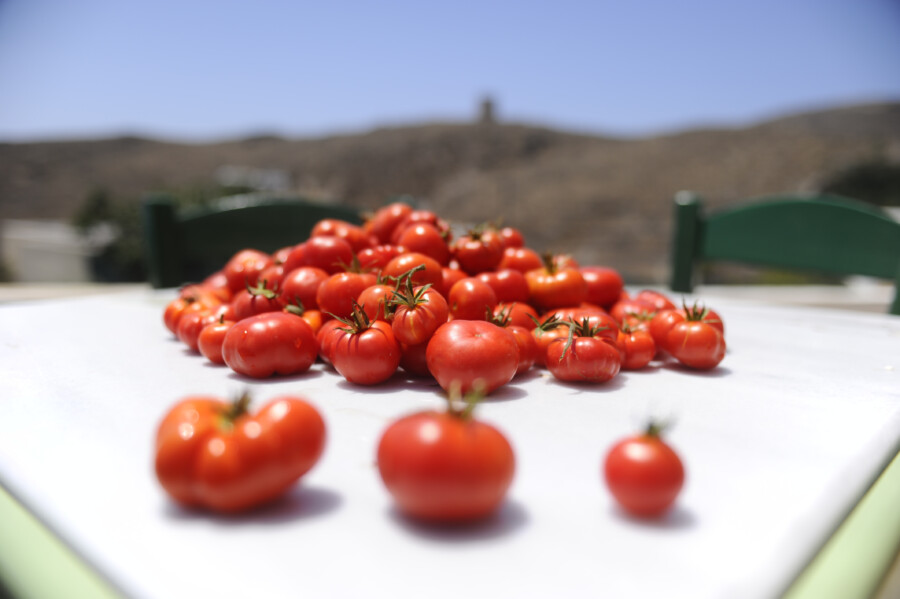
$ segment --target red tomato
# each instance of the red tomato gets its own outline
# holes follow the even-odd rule
[[[476,228],[457,240],[453,246],[453,256],[462,270],[470,275],[476,275],[480,273],[496,269],[503,257],[504,249],[503,243],[498,234],[493,231]]]
[[[318,309],[316,297],[319,286],[330,276],[326,271],[316,267],[308,266],[302,266],[287,272],[282,282],[280,298],[283,306],[300,304],[307,309]]]
[[[352,247],[347,241],[338,237],[325,235],[311,238],[295,247],[288,257],[284,264],[284,272],[288,273],[301,266],[312,266],[323,270],[331,274],[345,271],[353,262],[354,254]]]
[[[375,236],[381,244],[385,244],[390,242],[394,231],[398,225],[406,219],[413,210],[411,206],[402,202],[394,202],[377,210],[372,217],[365,222],[364,229],[370,234]]]
[[[426,355],[429,370],[443,389],[447,390],[455,383],[461,384],[463,393],[467,393],[477,387],[480,380],[486,394],[509,382],[515,374],[518,363],[518,346],[514,337],[509,331],[485,321],[463,320],[453,320],[443,325],[436,330],[428,344]]]
[[[525,273],[532,270],[538,269],[543,267],[544,263],[539,254],[530,248],[520,247],[507,247],[504,251],[503,257],[497,267],[497,269],[505,269],[510,268]]]
[[[378,467],[382,480],[402,513],[412,517],[429,521],[456,522],[480,519],[494,512],[502,502],[512,481],[515,469],[514,453],[507,439],[494,427],[471,418],[467,412],[442,413],[431,411],[409,415],[391,424],[382,435],[377,452]]]
[[[223,271],[228,283],[229,290],[234,293],[246,287],[255,285],[261,272],[274,263],[273,257],[263,252],[252,249],[245,249],[236,253],[226,264]]]
[[[284,272],[283,263],[275,262],[261,272],[258,278],[257,284],[273,290],[277,290],[281,288],[281,284],[285,273]]]
[[[156,435],[155,472],[163,488],[177,502],[186,506],[207,508],[219,512],[237,512],[262,504],[283,494],[314,466],[323,451],[325,440],[325,426],[322,417],[314,407],[299,397],[284,396],[273,399],[254,415],[248,414],[246,397],[233,404],[212,396],[192,396],[181,400],[169,411],[160,424]]]
[[[499,302],[494,309],[494,316],[508,319],[509,325],[519,326],[531,331],[536,327],[539,315],[536,310],[527,303],[519,302],[513,302],[509,303]]]
[[[443,235],[434,225],[427,223],[417,223],[405,228],[397,239],[397,244],[408,251],[420,253],[429,256],[443,266],[449,262],[450,256],[450,249]]]
[[[325,319],[325,317],[321,311],[317,309],[305,309],[302,304],[298,302],[297,304],[285,306],[283,310],[284,312],[301,318],[309,324],[314,334],[317,334],[321,328]]]
[[[494,307],[498,304],[496,295],[491,287],[486,283],[474,277],[468,277],[455,283],[448,294],[447,301],[452,318],[468,320],[485,320],[493,313]]]
[[[434,287],[446,298],[449,293],[449,291],[456,282],[462,279],[467,278],[467,274],[457,268],[442,267],[442,282]]]
[[[192,311],[185,314],[179,319],[176,331],[177,338],[186,345],[193,351],[199,351],[198,340],[200,334],[204,327],[219,319],[215,312],[207,310],[208,311]]]
[[[502,270],[483,272],[477,275],[478,278],[489,285],[494,291],[499,302],[527,302],[529,299],[529,289],[528,284],[523,273],[514,269],[500,269]]]
[[[539,350],[537,342],[529,329],[514,325],[507,325],[507,330],[513,334],[516,340],[519,352],[519,358],[515,375],[517,376],[531,369],[537,359],[537,355]]]
[[[413,274],[412,281],[415,286],[430,284],[438,287],[443,281],[443,273],[441,265],[431,257],[415,252],[407,252],[392,259],[385,267],[382,272],[382,276],[399,278],[411,270],[421,265],[426,268],[417,271]]]
[[[373,247],[367,248],[357,253],[357,260],[359,264],[359,268],[361,272],[381,272],[388,263],[394,258],[406,252],[404,247],[392,245],[378,245]]]
[[[213,363],[218,364],[225,364],[222,354],[222,347],[226,333],[235,322],[231,320],[226,320],[221,317],[218,320],[205,326],[199,334],[197,343],[200,353]]]
[[[546,366],[557,379],[572,382],[591,382],[598,383],[608,381],[619,373],[621,366],[621,357],[614,341],[599,335],[594,327],[569,324],[570,333],[566,336],[557,338],[550,343],[546,351]]]
[[[666,296],[659,292],[651,290],[642,290],[636,295],[634,299],[651,304],[656,311],[676,308],[675,304]]]
[[[276,374],[285,375],[306,372],[315,360],[318,351],[315,334],[309,324],[300,317],[282,312],[269,312],[241,320],[230,328],[224,339],[222,353],[226,364],[237,373],[255,378],[266,378]]]
[[[235,320],[241,320],[248,317],[266,312],[281,311],[283,307],[283,303],[278,293],[270,287],[266,287],[261,280],[256,286],[249,287],[236,293],[231,303],[234,313]]]
[[[579,268],[587,284],[587,301],[607,309],[611,308],[618,300],[624,287],[624,282],[618,271],[612,268],[597,266],[588,266]]]
[[[623,323],[631,316],[637,315],[643,318],[652,318],[652,316],[657,310],[654,304],[649,301],[623,296],[610,308],[609,312],[619,323]]]
[[[331,365],[334,344],[337,339],[342,333],[339,329],[348,326],[340,320],[336,319],[331,319],[324,322],[319,330],[316,334],[316,338],[318,346],[318,355],[324,363]]]
[[[524,239],[522,234],[518,229],[507,226],[508,227],[503,227],[498,230],[498,234],[505,248],[509,248],[524,247]]]
[[[587,293],[587,285],[578,269],[570,268],[557,269],[551,266],[528,271],[525,275],[529,290],[531,304],[540,309],[546,310],[566,306],[576,306],[585,301]]]
[[[398,341],[409,346],[416,346],[426,343],[438,327],[447,322],[449,315],[449,309],[446,299],[430,286],[414,288],[408,283],[406,289],[398,290],[393,297],[394,315],[392,323],[392,329]]]
[[[439,217],[434,212],[427,210],[412,210],[397,226],[393,231],[390,243],[400,245],[398,242],[399,238],[408,227],[416,224],[425,223],[432,225],[444,236],[445,240],[449,243],[450,239],[450,228],[448,223]]]
[[[339,219],[324,219],[315,224],[311,232],[309,237],[328,236],[332,236],[340,238],[346,241],[351,247],[354,253],[374,245],[372,236],[361,227]]]
[[[220,270],[208,276],[200,285],[203,290],[210,292],[217,296],[222,302],[226,302],[230,300],[232,294],[228,285],[228,280],[224,272]]]
[[[683,464],[674,450],[661,439],[659,429],[652,424],[646,433],[618,441],[610,450],[605,459],[603,473],[607,485],[614,498],[628,513],[640,517],[656,517],[667,511],[674,502],[683,485],[685,476]]]
[[[368,287],[362,291],[357,299],[357,303],[366,315],[369,320],[384,320],[390,322],[393,317],[393,309],[391,304],[396,286],[392,284],[377,283]]]
[[[569,332],[569,327],[553,315],[537,324],[532,332],[538,347],[535,363],[540,366],[546,367],[546,361],[547,349],[552,342],[559,338],[567,339]]]
[[[724,358],[726,351],[726,344],[723,335],[714,327],[706,322],[685,320],[675,324],[666,336],[665,347],[679,362],[689,367],[697,369],[711,369],[716,367]]]
[[[184,314],[192,312],[208,312],[214,310],[220,306],[222,302],[216,297],[211,294],[202,292],[196,293],[195,289],[195,293],[184,297],[180,297],[168,303],[164,311],[163,319],[166,327],[173,333],[177,334],[177,326],[179,321]]]
[[[400,343],[401,354],[400,367],[405,371],[411,374],[422,377],[432,377],[428,368],[426,356],[427,342],[417,345],[408,345]]]
[[[656,346],[651,335],[648,331],[636,330],[619,330],[618,335],[617,344],[621,351],[622,355],[622,370],[638,370],[647,366],[656,354]]]
[[[334,331],[333,344],[331,348],[331,361],[336,370],[348,381],[355,384],[372,385],[385,381],[392,376],[399,366],[401,353],[390,324],[380,320],[369,321],[358,307],[353,312],[346,329],[339,328]]]
[[[368,273],[341,272],[332,275],[321,283],[317,291],[316,302],[320,310],[335,317],[342,318],[349,317],[358,298],[363,291],[376,283],[375,275]]]

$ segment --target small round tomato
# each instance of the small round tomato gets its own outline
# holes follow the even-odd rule
[[[473,276],[480,273],[496,269],[503,257],[504,245],[498,234],[492,230],[479,227],[471,231],[466,235],[457,239],[453,246],[453,256],[463,271]]]
[[[685,320],[674,325],[666,336],[665,347],[680,363],[695,369],[711,369],[716,367],[724,358],[726,351],[726,344],[723,336],[716,328],[709,324],[701,321]]]
[[[185,314],[179,319],[176,331],[176,337],[194,351],[199,351],[198,342],[199,335],[206,326],[218,320],[218,317],[214,311],[209,310],[205,311],[192,311]]]
[[[332,236],[340,238],[346,241],[351,247],[354,253],[373,245],[373,238],[369,233],[365,232],[363,228],[343,220],[326,218],[319,221],[313,228],[310,233],[310,237],[327,236]]]
[[[332,275],[320,284],[317,291],[316,302],[320,310],[335,317],[342,318],[349,317],[353,310],[354,305],[364,290],[376,283],[375,275],[368,273],[340,272]]]
[[[231,292],[235,293],[249,285],[256,285],[260,273],[275,262],[270,255],[255,249],[245,249],[236,253],[226,264],[223,271],[228,283],[228,287]]]
[[[499,302],[527,302],[529,299],[529,288],[524,274],[518,270],[512,269],[501,269],[496,271],[483,272],[477,275],[478,279],[488,284],[494,291]]]
[[[411,206],[403,202],[394,202],[377,210],[365,223],[363,227],[368,233],[375,236],[381,244],[389,243],[397,226],[406,219],[413,210]]]
[[[378,445],[377,459],[380,476],[400,511],[410,517],[429,521],[454,522],[477,520],[493,513],[503,501],[514,476],[515,460],[511,445],[502,433],[492,426],[471,418],[470,409],[454,411],[442,412],[433,411],[416,413],[397,420],[384,431]]]
[[[618,335],[617,344],[621,351],[622,355],[622,370],[638,370],[647,366],[656,354],[656,346],[652,336],[648,331],[642,330],[634,330],[630,329],[619,330]]]
[[[228,331],[223,342],[222,354],[226,364],[237,373],[255,378],[266,378],[275,374],[288,375],[307,371],[315,360],[318,351],[315,334],[309,324],[300,317],[282,312],[268,312],[238,321]]]
[[[443,266],[449,262],[450,256],[450,249],[444,237],[434,225],[427,223],[417,223],[405,228],[397,239],[397,243],[407,251],[420,253],[431,257]]]
[[[636,300],[646,302],[652,305],[654,310],[656,311],[676,308],[675,304],[665,295],[659,292],[645,289],[639,292],[634,298]]]
[[[249,286],[245,289],[236,293],[231,303],[233,309],[235,320],[241,320],[248,317],[266,312],[280,311],[283,307],[283,303],[278,293],[272,288],[267,286],[263,281],[259,281],[257,285],[253,286]]]
[[[392,245],[378,245],[373,247],[367,248],[357,253],[357,260],[359,264],[359,268],[361,272],[371,272],[380,273],[389,262],[394,258],[406,252],[404,247]]]
[[[547,348],[545,360],[548,370],[558,379],[563,381],[600,383],[608,381],[619,373],[621,366],[621,357],[615,342],[606,337],[598,335],[596,329],[588,324],[580,325],[569,323],[569,335],[559,337],[552,341]]]
[[[319,286],[330,276],[326,271],[316,267],[308,266],[301,266],[286,273],[282,281],[280,298],[283,306],[294,305],[298,302],[308,309],[318,309],[316,297]]]
[[[546,359],[547,349],[552,342],[559,338],[567,338],[569,333],[569,329],[567,325],[554,316],[552,316],[537,323],[535,328],[531,331],[538,346],[535,363],[540,366],[546,367]]]
[[[539,316],[536,310],[528,304],[523,302],[509,302],[511,303],[499,302],[494,309],[494,316],[508,319],[509,324],[522,327],[530,331],[534,329],[537,325]]]
[[[543,310],[568,306],[576,306],[585,301],[587,294],[587,285],[579,270],[572,268],[557,269],[549,260],[545,267],[529,271],[525,275],[529,289],[530,303],[536,307]]]
[[[667,511],[674,502],[684,483],[685,473],[682,462],[675,451],[661,439],[659,427],[651,424],[645,433],[621,440],[612,447],[605,458],[603,473],[608,488],[619,505],[630,514],[640,517],[656,517]]]
[[[626,322],[631,317],[636,315],[642,318],[652,318],[657,311],[656,305],[645,299],[640,299],[623,296],[610,308],[609,313],[612,316],[620,323]]]
[[[400,342],[401,355],[400,368],[409,373],[421,377],[432,377],[428,368],[426,356],[427,342],[417,345],[407,345]]]
[[[253,416],[247,410],[249,400],[246,396],[233,403],[209,396],[192,396],[181,400],[169,411],[160,424],[156,435],[155,472],[164,490],[178,503],[191,507],[200,507],[227,513],[249,509],[282,495],[316,464],[323,450],[325,442],[325,424],[319,412],[304,399],[294,396],[275,397]]]
[[[458,281],[468,277],[466,273],[459,269],[447,266],[442,268],[442,278],[441,283],[435,286],[438,292],[446,298],[447,297],[452,286]]]
[[[331,350],[331,361],[333,366],[348,382],[365,385],[373,385],[384,381],[394,374],[399,366],[401,353],[389,323],[380,320],[370,321],[357,306],[345,324],[346,328],[338,328],[334,330]]]
[[[429,369],[441,387],[446,390],[456,383],[461,385],[463,393],[467,393],[480,385],[484,385],[484,392],[488,393],[509,382],[515,374],[518,363],[518,345],[512,333],[487,321],[463,320],[453,320],[437,328],[428,344],[426,357]]]
[[[438,327],[447,322],[449,315],[449,308],[447,302],[442,295],[429,286],[414,288],[407,278],[406,289],[402,287],[396,291],[392,300],[394,315],[392,322],[392,328],[398,341],[409,346],[416,346],[426,343]]]
[[[434,226],[449,243],[451,237],[449,224],[432,211],[419,209],[410,212],[394,229],[390,242],[399,246],[398,239],[408,227],[421,223],[426,223]]]
[[[222,354],[222,347],[226,333],[235,322],[231,320],[227,320],[221,316],[219,319],[205,326],[201,331],[198,337],[197,343],[200,353],[209,360],[216,364],[225,364]]]
[[[431,257],[415,252],[407,252],[392,259],[385,267],[382,272],[383,277],[393,277],[398,279],[410,271],[424,265],[424,268],[416,270],[412,277],[413,284],[417,286],[429,284],[439,286],[443,279],[443,271],[441,265]]]
[[[346,324],[337,319],[331,319],[323,322],[319,330],[316,334],[316,339],[318,347],[318,355],[324,363],[331,365],[332,361],[334,343],[343,332],[339,329],[346,327]]]
[[[293,270],[301,266],[312,266],[323,270],[330,274],[341,272],[345,270],[353,263],[354,253],[351,245],[344,239],[329,235],[312,237],[297,246],[288,256],[284,264],[284,271],[289,274]]]
[[[540,255],[535,251],[526,247],[507,247],[501,260],[497,267],[498,270],[510,268],[525,273],[532,270],[538,269],[543,267],[544,263]]]
[[[486,320],[493,311],[498,302],[495,292],[488,284],[477,278],[468,277],[455,283],[450,290],[447,299],[451,316],[455,319],[474,320]]]
[[[611,308],[618,300],[624,288],[624,282],[618,271],[612,268],[599,266],[586,266],[579,269],[587,284],[587,301],[607,309]]]
[[[163,317],[165,326],[173,333],[177,335],[177,326],[180,319],[184,314],[192,312],[208,312],[214,310],[219,307],[222,303],[218,298],[210,294],[200,292],[177,298],[168,303],[164,311]]]
[[[513,227],[507,226],[499,229],[497,232],[505,248],[515,248],[524,246],[524,238],[521,231]]]

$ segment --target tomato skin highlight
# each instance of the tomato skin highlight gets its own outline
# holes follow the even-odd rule
[[[234,324],[225,335],[222,352],[225,363],[235,372],[255,378],[266,378],[275,374],[286,375],[304,372],[309,369],[316,357],[318,349],[315,335],[309,324],[298,316],[280,312],[268,312],[241,320]]]
[[[429,369],[442,388],[448,390],[456,380],[462,385],[462,394],[474,390],[479,380],[486,386],[483,393],[487,394],[510,381],[515,374],[519,360],[517,343],[512,333],[487,321],[452,320],[437,329],[428,343],[426,357]]]
[[[503,434],[488,424],[446,413],[421,412],[404,417],[390,425],[382,435],[377,451],[378,467],[382,480],[402,513],[415,518],[429,521],[458,522],[480,519],[493,513],[502,502],[514,476],[515,460],[512,448]]]
[[[192,396],[179,401],[165,416],[157,429],[154,470],[162,487],[176,502],[189,507],[200,507],[223,513],[244,511],[280,496],[316,464],[323,451],[325,443],[325,424],[317,409],[300,397],[282,396],[273,399],[254,415],[246,414],[240,415],[227,425],[223,425],[223,414],[229,409],[230,403],[213,396]]]
[[[698,369],[711,369],[716,367],[724,358],[726,351],[726,344],[723,335],[713,326],[704,322],[696,321],[683,321],[674,325],[666,336],[666,349],[681,363],[691,368]]]
[[[399,367],[401,355],[400,348],[391,329],[391,325],[384,321],[374,321],[364,330],[355,333],[338,329],[334,332],[333,345],[331,349],[331,361],[336,370],[349,382],[364,385],[373,385],[387,380]]]
[[[611,448],[606,457],[603,468],[603,475],[610,491],[615,499],[624,510],[633,515],[640,517],[656,517],[668,510],[674,502],[684,483],[685,473],[683,465],[676,452],[657,435],[651,434],[642,434],[619,441]]]

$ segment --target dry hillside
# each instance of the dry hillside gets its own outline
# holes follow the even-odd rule
[[[285,170],[295,190],[307,195],[371,210],[398,193],[419,196],[422,204],[453,220],[468,222],[499,218],[522,229],[530,245],[540,250],[569,251],[584,262],[616,265],[632,282],[661,281],[666,277],[672,194],[681,188],[700,191],[712,205],[722,205],[750,196],[782,191],[814,190],[824,179],[849,166],[873,159],[897,160],[900,147],[900,103],[851,107],[791,116],[740,129],[698,130],[644,139],[616,139],[574,134],[525,125],[434,124],[376,130],[362,134],[298,140],[264,137],[212,144],[175,144],[133,137],[88,141],[0,144],[0,218],[68,218],[90,191],[102,186],[116,197],[138,199],[144,191],[208,185],[223,164]]]

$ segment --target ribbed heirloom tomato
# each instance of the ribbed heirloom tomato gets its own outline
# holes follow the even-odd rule
[[[317,409],[300,397],[284,396],[273,399],[254,415],[248,413],[249,398],[245,396],[233,403],[211,396],[192,396],[179,401],[162,420],[156,436],[155,471],[159,481],[167,493],[180,504],[191,507],[201,507],[221,512],[242,511],[278,497],[296,483],[298,479],[313,467],[323,451],[325,440],[325,424]]]
[[[465,409],[454,409],[453,399],[447,412],[428,411],[409,415],[391,424],[382,435],[377,451],[378,468],[382,479],[401,512],[412,517],[429,521],[456,522],[482,518],[494,512],[502,502],[513,478],[515,467],[514,453],[507,439],[495,427],[471,418],[473,399]]]

